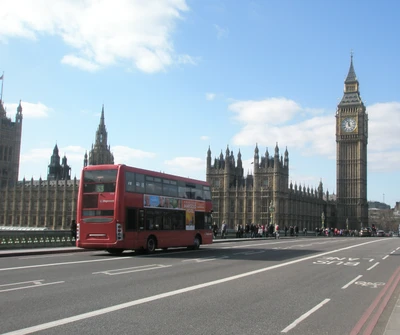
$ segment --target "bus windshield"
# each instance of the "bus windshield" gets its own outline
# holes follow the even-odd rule
[[[117,170],[89,170],[84,172],[84,186],[83,193],[96,193],[111,192],[115,192],[115,186],[117,175]]]

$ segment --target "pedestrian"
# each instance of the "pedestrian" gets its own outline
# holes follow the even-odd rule
[[[212,227],[213,231],[214,239],[217,237],[218,231],[218,227],[215,222],[214,222],[212,226],[214,227]]]
[[[221,238],[224,239],[226,237],[227,227],[225,220],[222,222],[221,231]]]
[[[71,232],[71,242],[72,244],[76,244],[77,230],[77,225],[75,220],[73,219],[71,222],[70,230]]]
[[[280,225],[276,224],[275,229],[275,239],[279,239],[280,238],[279,231],[279,226]]]

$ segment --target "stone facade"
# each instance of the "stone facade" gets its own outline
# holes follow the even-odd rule
[[[22,130],[22,118],[23,120],[21,101],[18,105],[14,123],[8,118],[1,96],[0,103],[0,187],[4,187],[7,185],[14,185],[18,180],[20,153]]]
[[[75,179],[73,180],[40,180],[35,181],[32,179],[29,181],[24,180],[17,183],[17,185],[4,188],[1,191],[1,197],[5,199],[0,204],[0,225],[8,226],[37,227],[46,227],[49,229],[68,229],[72,219],[76,217],[76,211],[77,193],[79,186],[79,180]]]
[[[48,168],[48,180],[24,180],[14,183],[8,183],[3,187],[0,188],[0,225],[22,227],[46,227],[49,229],[69,229],[70,223],[72,219],[76,218],[77,197],[79,186],[79,180],[76,179],[70,180],[70,167],[68,166],[66,157],[64,155],[61,164],[57,144],[53,151]],[[96,133],[96,143],[88,155],[93,158],[90,165],[107,164],[113,163],[113,156],[107,143],[107,134],[104,122],[104,105],[101,114],[100,124]],[[85,154],[86,166],[87,164],[87,154]]]
[[[280,156],[278,144],[276,144],[274,155],[270,156],[267,149],[264,156],[260,156],[258,145],[255,147],[253,164],[254,172],[244,177],[240,150],[237,156],[237,163],[233,154],[227,147],[225,157],[221,151],[221,155],[212,162],[210,147],[207,153],[207,168],[206,177],[211,186],[213,206],[213,219],[219,227],[224,219],[227,223],[229,228],[235,228],[239,225],[244,225],[252,223],[266,225],[277,224],[281,227],[297,226],[301,229],[313,230],[317,227],[336,227],[335,217],[336,207],[328,192],[324,194],[322,180],[319,184],[318,189],[313,189],[295,184],[289,183],[289,152],[285,150],[284,156]]]

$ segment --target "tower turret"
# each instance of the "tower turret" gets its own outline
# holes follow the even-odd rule
[[[207,170],[208,172],[211,167],[211,152],[210,145],[207,151]]]
[[[318,187],[318,197],[321,199],[323,199],[323,184],[321,179]]]
[[[254,174],[258,171],[259,165],[259,152],[258,145],[257,142],[255,147],[254,154],[254,159],[253,163],[254,167]]]
[[[289,160],[287,147],[286,147],[284,155],[284,166],[287,167],[289,166]]]
[[[114,157],[110,150],[110,146],[107,143],[107,132],[105,124],[104,111],[104,106],[103,104],[101,113],[100,122],[96,134],[95,142],[94,147],[92,144],[92,149],[89,153],[89,165],[112,164],[114,164]]]

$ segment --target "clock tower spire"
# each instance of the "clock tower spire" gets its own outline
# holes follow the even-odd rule
[[[346,228],[346,220],[349,225],[349,229],[360,229],[361,226],[368,226],[367,181],[367,154],[368,132],[368,116],[366,112],[366,108],[361,98],[359,90],[359,83],[354,70],[353,61],[353,54],[351,54],[351,59],[349,71],[344,83],[344,93],[340,102],[337,107],[336,116],[337,170],[337,222],[338,228]]]

